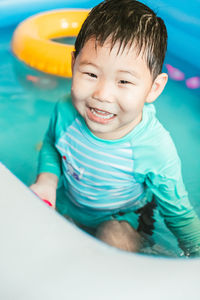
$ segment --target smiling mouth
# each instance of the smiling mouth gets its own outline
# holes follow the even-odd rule
[[[100,117],[104,119],[109,119],[115,116],[115,114],[101,110],[93,108],[90,108],[91,112],[98,117]]]
[[[99,123],[104,124],[108,122],[116,117],[116,114],[115,114],[105,111],[95,108],[89,107],[88,110],[88,115],[89,119],[95,122]]]

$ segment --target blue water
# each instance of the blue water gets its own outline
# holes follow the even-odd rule
[[[50,75],[47,75],[32,69],[17,60],[12,54],[10,48],[10,43],[14,27],[0,29],[1,40],[0,45],[0,137],[1,144],[0,151],[0,160],[18,177],[26,184],[29,185],[34,181],[36,174],[38,154],[45,131],[47,127],[50,115],[56,101],[70,90],[70,80],[64,79],[59,79]],[[200,150],[200,99],[198,91],[194,91],[190,90],[186,87],[184,82],[177,82],[169,80],[167,87],[163,93],[156,102],[158,117],[164,125],[170,132],[173,138],[182,161],[182,168],[184,181],[192,203],[200,217],[200,186],[199,182],[200,162],[199,156]],[[180,251],[174,238],[162,224],[158,233],[157,231],[157,249],[152,250],[158,254],[163,252],[159,249],[159,245],[171,251],[171,255],[177,255]],[[163,231],[166,231],[166,238],[163,240]]]

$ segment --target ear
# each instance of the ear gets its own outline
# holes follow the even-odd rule
[[[73,74],[73,69],[75,61],[75,51],[72,51],[71,54],[71,70]]]
[[[150,91],[146,99],[146,103],[150,103],[154,102],[157,98],[162,92],[168,80],[168,75],[165,73],[160,73],[156,78],[153,83]]]

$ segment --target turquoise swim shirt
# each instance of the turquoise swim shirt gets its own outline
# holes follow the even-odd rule
[[[142,121],[129,133],[121,139],[113,140],[104,140],[97,137],[89,130],[84,120],[74,108],[70,96],[57,103],[48,128],[40,154],[39,163],[39,173],[49,172],[58,176],[62,174],[67,197],[73,204],[84,212],[112,214],[118,211],[129,209],[135,211],[148,203],[147,189],[153,193],[160,212],[164,219],[167,226],[177,238],[180,246],[186,254],[194,255],[200,253],[200,222],[190,203],[182,180],[180,160],[173,142],[169,134],[155,116],[155,107],[151,104],[144,105]]]

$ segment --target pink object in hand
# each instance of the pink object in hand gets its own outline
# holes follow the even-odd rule
[[[52,203],[49,201],[45,199],[42,199],[43,201],[44,202],[50,206],[52,207]]]

